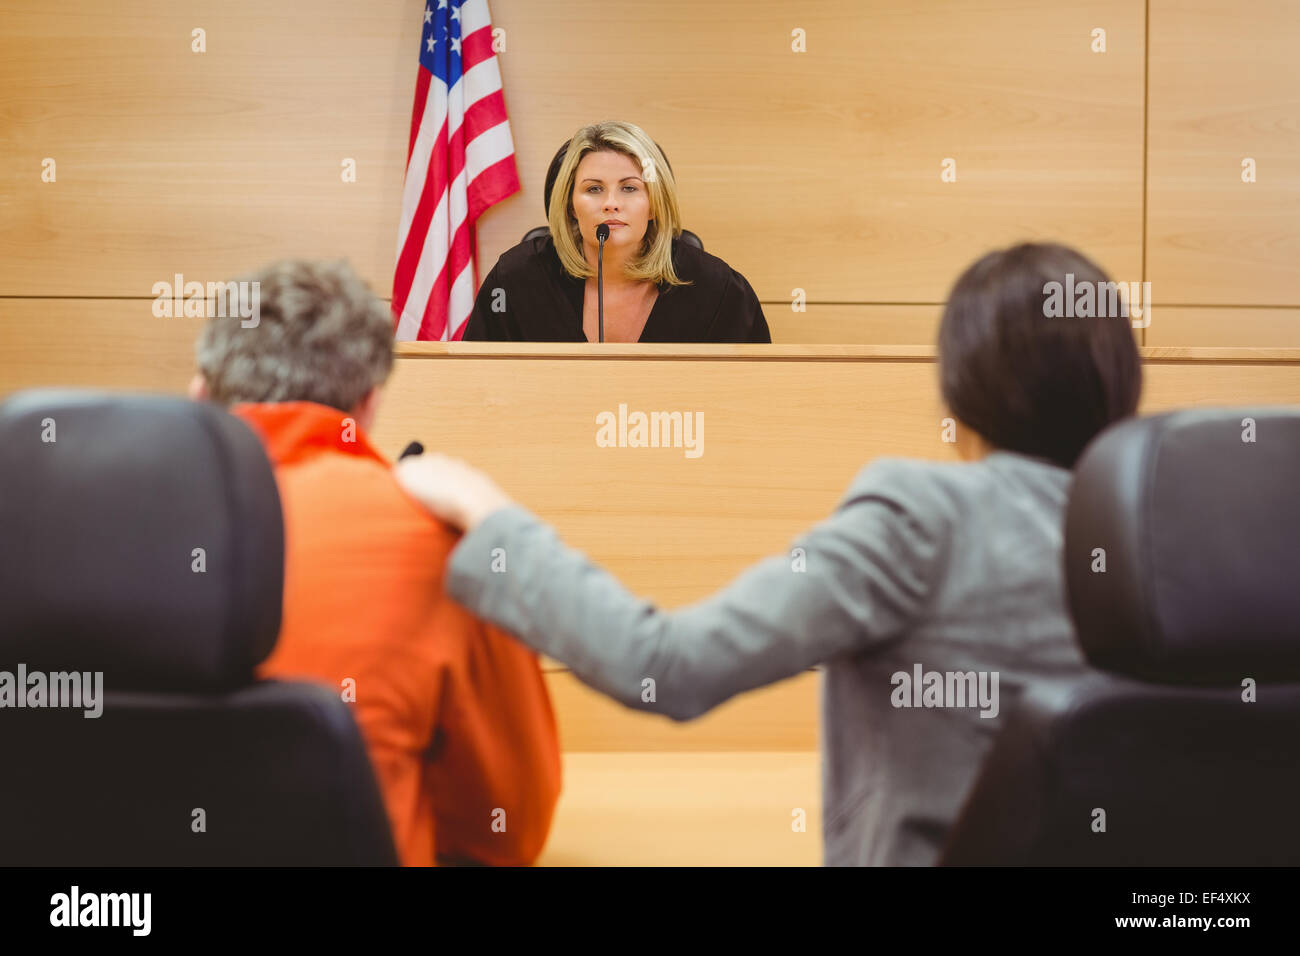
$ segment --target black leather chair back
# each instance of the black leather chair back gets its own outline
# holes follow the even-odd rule
[[[117,396],[70,390],[38,390],[15,395],[0,405],[0,757],[6,782],[0,789],[0,865],[120,866],[393,864],[397,861],[387,819],[359,731],[339,693],[313,684],[254,680],[254,668],[271,652],[280,628],[284,555],[283,525],[276,483],[260,442],[243,423],[214,406],[161,396]]]
[[[1110,429],[1092,443],[1077,465],[1067,511],[1064,560],[1068,596],[1078,640],[1094,672],[1076,681],[1027,688],[987,758],[941,857],[944,864],[1231,866],[1300,864],[1300,526],[1300,409],[1290,408],[1189,410],[1130,421]]]

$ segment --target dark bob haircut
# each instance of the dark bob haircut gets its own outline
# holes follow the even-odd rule
[[[1072,468],[1085,446],[1106,427],[1135,413],[1141,389],[1141,364],[1126,308],[1102,309],[1100,317],[1062,317],[1062,310],[1049,305],[1049,289],[1054,289],[1058,306],[1061,288],[1083,289],[1090,282],[1097,297],[1111,280],[1095,263],[1068,247],[1055,244],[1022,244],[982,256],[958,278],[948,297],[938,335],[940,390],[954,417],[998,449],[1027,455]]]

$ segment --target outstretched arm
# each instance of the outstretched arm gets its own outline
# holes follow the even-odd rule
[[[866,649],[902,637],[926,603],[943,544],[941,533],[916,519],[891,492],[901,477],[893,469],[870,467],[835,512],[795,541],[789,556],[768,558],[749,569],[715,596],[670,613],[628,592],[614,577],[562,542],[550,527],[513,502],[487,476],[460,461],[428,454],[399,462],[395,474],[405,490],[440,518],[466,530],[448,565],[446,587],[456,600],[532,647],[570,666],[579,678],[627,705],[685,720],[703,713],[737,693],[785,678],[838,654]]]

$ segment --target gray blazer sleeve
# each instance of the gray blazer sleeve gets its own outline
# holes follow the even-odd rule
[[[737,693],[783,679],[838,654],[863,650],[901,637],[926,603],[943,537],[888,493],[890,468],[865,468],[835,513],[795,540],[789,555],[762,559],[716,595],[669,613],[629,593],[613,576],[561,542],[552,529],[518,504],[495,512],[459,542],[448,567],[446,585],[451,596],[472,611],[514,634],[521,642],[567,665],[586,683],[629,706],[684,720],[700,715]]]

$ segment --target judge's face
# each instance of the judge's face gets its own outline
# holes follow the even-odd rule
[[[651,220],[649,196],[640,165],[630,157],[619,152],[602,151],[587,153],[579,163],[571,203],[582,235],[584,248],[597,246],[596,227],[604,222],[610,222],[610,233],[606,243],[606,257],[613,251],[632,257],[636,254]]]

